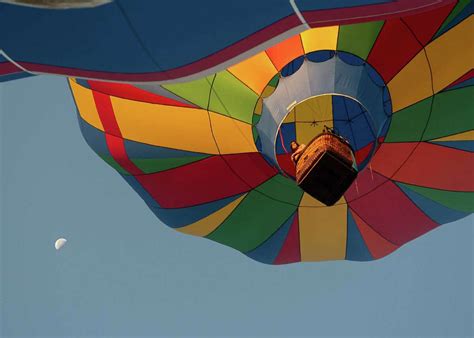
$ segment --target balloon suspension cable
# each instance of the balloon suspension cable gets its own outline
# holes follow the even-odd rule
[[[371,163],[369,163],[369,169],[371,176],[372,182],[374,180],[373,173],[371,165]]]
[[[358,197],[359,195],[359,190],[358,186],[357,179],[354,181],[357,193]]]
[[[282,147],[286,154],[288,154],[289,153],[285,146],[284,141],[283,135],[280,127],[279,132],[280,141],[282,146]]]

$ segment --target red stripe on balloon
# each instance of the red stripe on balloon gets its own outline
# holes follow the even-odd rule
[[[180,208],[193,206],[214,201],[249,191],[267,180],[275,174],[274,170],[268,165],[259,153],[243,154],[215,156],[176,168],[156,173],[138,176],[136,178],[162,208]]]
[[[296,169],[295,165],[291,159],[291,154],[280,154],[282,155],[277,155],[277,160],[280,167],[286,173],[294,178],[296,177]]]
[[[442,146],[426,142],[421,142],[410,157],[393,177],[394,180],[405,183],[437,189],[457,191],[474,191],[474,153]],[[398,147],[395,143],[393,147]]]
[[[123,169],[133,175],[140,175],[144,173],[129,159],[129,158],[126,152],[124,141],[122,137],[120,129],[116,120],[111,101],[109,96],[95,91],[92,91],[95,104],[97,108],[98,114],[104,128],[107,146],[112,157]]]
[[[289,231],[282,247],[278,255],[272,264],[285,264],[297,262],[301,262],[300,246],[299,223],[298,213],[295,213],[294,219],[290,227]]]
[[[449,14],[455,3],[449,3],[442,7],[432,11],[404,17],[401,19],[388,20],[384,25],[368,57],[368,61],[380,74],[387,83],[416,55],[429,41]]]
[[[391,181],[388,181],[361,198],[349,202],[349,206],[359,217],[384,238],[397,245],[401,245],[439,226],[426,215]]]
[[[92,91],[93,95],[94,101],[96,105],[99,117],[102,123],[105,132],[119,137],[122,137],[118,124],[116,120],[111,101],[109,96],[105,94],[99,93],[101,92]]]
[[[368,166],[359,173],[355,181],[345,193],[344,197],[348,203],[359,198],[364,198],[364,196],[386,182],[388,178],[379,174],[372,169],[371,166]]]
[[[136,166],[129,158],[126,151],[123,139],[119,137],[105,133],[106,143],[109,150],[114,160],[124,169],[129,173],[133,175],[142,175],[143,171]]]
[[[377,151],[370,163],[372,170],[376,171],[385,176],[390,178],[400,168],[414,150],[418,144],[417,142],[406,142],[402,143],[383,143]]]
[[[423,48],[418,42],[410,31],[400,19],[386,21],[367,59],[368,63],[372,65],[387,83]]]
[[[418,40],[424,45],[428,43],[434,35],[439,29],[452,10],[456,3],[455,1],[444,6],[428,12],[409,16],[403,17],[403,21],[407,24]]]
[[[389,254],[397,249],[399,247],[385,239],[373,229],[362,220],[356,213],[351,211],[354,220],[361,234],[366,245],[372,256],[376,259],[381,258]]]

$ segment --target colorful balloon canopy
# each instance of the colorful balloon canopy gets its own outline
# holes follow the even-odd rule
[[[402,15],[414,14],[452,4],[454,0],[242,0],[232,2],[217,0],[179,1],[115,0],[110,3],[95,8],[71,10],[51,10],[0,3],[0,81],[41,73],[50,73],[87,78],[133,82],[184,80],[210,74],[243,60],[282,40],[312,27],[327,26],[381,20]],[[17,2],[59,4],[73,1],[51,1],[17,0]],[[108,2],[80,0],[73,2],[94,4]],[[454,14],[465,13],[465,9],[459,8]],[[460,1],[464,6],[470,1]]]
[[[161,221],[180,232],[208,238],[236,249],[258,261],[271,264],[345,259],[363,261],[381,258],[408,242],[446,223],[460,219],[472,213],[474,208],[474,172],[473,65],[474,61],[472,4],[468,1],[457,1],[421,13],[371,22],[308,29],[272,45],[260,52],[246,55],[244,60],[210,75],[189,81],[161,84],[138,84],[110,83],[93,80],[70,79],[69,83],[78,109],[80,126],[85,139],[96,153],[119,172],[138,193]],[[294,139],[306,142],[320,131],[323,125],[331,126],[347,138],[355,149],[360,171],[358,178],[336,205],[327,207],[303,192],[295,183],[287,152],[289,142]]]

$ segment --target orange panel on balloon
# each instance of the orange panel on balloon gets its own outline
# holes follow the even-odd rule
[[[300,35],[296,35],[266,50],[266,52],[269,57],[277,70],[281,70],[287,63],[304,54],[303,46],[302,45]]]

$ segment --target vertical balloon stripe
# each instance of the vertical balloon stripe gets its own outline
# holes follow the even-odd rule
[[[361,198],[349,202],[350,208],[361,218],[383,237],[396,245],[401,245],[435,228],[438,224],[429,218],[391,181],[387,181],[376,189]]]
[[[94,99],[101,122],[104,127],[104,131],[109,134],[114,135],[118,137],[122,137],[120,129],[116,119],[115,114],[111,101],[110,96],[101,93],[93,90],[93,95]]]
[[[354,54],[365,60],[368,56],[381,29],[385,21],[374,21],[376,22],[359,23],[361,24],[344,25],[340,26],[337,50],[339,50]]]
[[[355,213],[351,209],[351,214],[371,254],[375,259],[379,259],[385,256],[398,249],[398,246],[394,244],[387,240],[365,222]]]
[[[301,42],[300,35],[296,35],[279,43],[267,49],[266,52],[276,69],[279,71],[287,64],[291,61],[304,54],[304,50]]]
[[[298,213],[296,213],[284,243],[278,255],[272,264],[284,264],[293,263],[301,261],[300,246],[300,242]]]
[[[127,172],[133,175],[139,175],[143,173],[129,158],[127,154],[121,132],[117,122],[110,98],[109,96],[95,91],[93,91],[93,95],[94,99],[100,119],[105,130],[106,143],[111,155],[115,161],[117,163]]]
[[[140,175],[144,172],[134,164],[129,158],[126,152],[123,139],[119,137],[106,133],[105,135],[108,148],[114,160],[125,170],[129,173],[133,175]]]
[[[301,261],[310,261],[337,260],[344,259],[346,254],[347,226],[347,204],[337,204],[328,208],[305,194],[300,205],[306,205],[298,207],[301,253]]]
[[[315,51],[320,50],[335,50],[337,45],[338,34],[339,30],[339,26],[333,26],[329,27],[323,27],[310,29],[305,31],[300,34],[303,47],[305,54]]]

